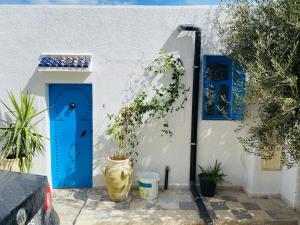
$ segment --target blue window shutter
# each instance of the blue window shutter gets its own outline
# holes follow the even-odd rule
[[[245,72],[243,68],[238,64],[237,63],[233,63],[233,68],[232,87],[232,120],[243,120],[244,118],[244,109],[245,105],[244,101],[245,89]]]
[[[202,111],[204,120],[231,120],[232,108],[231,104],[232,102],[232,61],[225,56],[204,56],[203,73],[203,109]],[[224,110],[228,114],[224,115]]]

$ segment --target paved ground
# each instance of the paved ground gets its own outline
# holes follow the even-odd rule
[[[142,225],[146,224],[191,225],[204,224],[202,220],[200,219],[194,203],[191,194],[188,190],[169,190],[165,192],[160,192],[159,199],[151,202],[147,202],[139,197],[137,191],[133,191],[129,200],[122,203],[115,203],[110,201],[106,191],[102,189],[67,189],[63,190],[53,190],[53,205],[60,217],[62,225],[96,225],[129,224]]]
[[[205,224],[199,217],[196,208],[189,190],[169,190],[165,192],[160,192],[159,199],[152,202],[147,202],[141,199],[136,191],[133,191],[130,198],[127,202],[119,203],[115,203],[110,201],[106,191],[102,189],[67,189],[63,190],[53,190],[53,204],[60,217],[62,225],[99,225],[126,224],[142,225],[147,224],[180,225],[188,225]],[[296,219],[297,215],[294,211],[290,209],[279,199],[253,199],[249,198],[243,193],[239,191],[221,191],[213,198],[204,198],[206,206],[211,216],[214,220],[214,224],[219,225],[243,224],[252,225],[297,225]]]
[[[203,198],[205,204],[211,216],[214,220],[215,224],[257,224],[266,225],[270,224],[291,225],[297,225],[298,218],[300,221],[300,213],[297,213],[286,205],[282,200],[278,199],[256,198],[249,198],[245,193],[241,191],[236,191],[218,191],[217,195],[212,198]]]

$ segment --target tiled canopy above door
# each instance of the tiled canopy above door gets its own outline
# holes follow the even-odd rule
[[[90,54],[56,54],[52,53],[46,54],[46,53],[41,55],[39,60],[38,67],[38,71],[51,72],[91,72],[92,70],[92,55]]]

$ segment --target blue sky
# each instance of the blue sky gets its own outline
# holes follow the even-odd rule
[[[126,4],[133,5],[216,5],[221,1],[219,0],[0,0],[0,4],[51,4],[72,5],[100,5],[104,4],[109,5]]]

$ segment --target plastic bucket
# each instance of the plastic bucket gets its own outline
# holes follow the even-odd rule
[[[138,188],[140,197],[146,200],[150,201],[156,199],[158,196],[159,177],[159,174],[154,172],[141,172],[143,173],[139,173],[137,177],[138,177],[137,182],[138,180]]]

